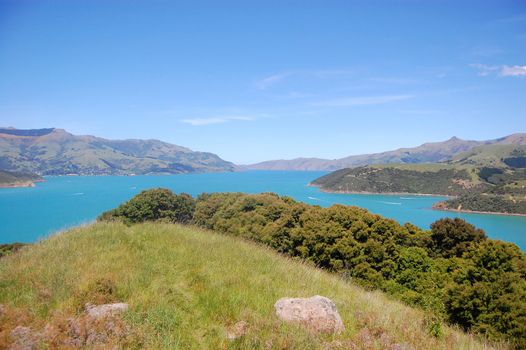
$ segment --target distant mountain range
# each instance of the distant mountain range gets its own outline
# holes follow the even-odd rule
[[[212,153],[193,151],[187,148],[156,140],[110,140],[93,136],[79,136],[69,133],[62,129],[53,128],[24,130],[11,128],[0,128],[0,170],[49,175],[63,175],[68,174],[93,175],[168,174],[206,172],[233,171],[235,167],[233,163],[224,160]]]
[[[443,142],[426,143],[420,146],[412,148],[401,148],[396,150],[379,153],[351,156],[334,160],[315,158],[298,158],[290,160],[274,160],[248,165],[239,166],[238,169],[245,170],[320,170],[331,171],[350,167],[354,167],[375,164],[384,164],[403,163],[410,164],[442,162],[450,160],[455,156],[463,152],[469,151],[478,146],[495,144],[502,145],[514,144],[517,145],[526,144],[526,133],[518,133],[497,139],[484,141],[463,140],[455,137]]]

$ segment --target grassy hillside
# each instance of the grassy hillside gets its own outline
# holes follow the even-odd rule
[[[0,303],[4,304],[0,317],[0,348],[9,345],[11,330],[18,324],[41,330],[46,324],[58,324],[79,313],[83,303],[123,301],[130,304],[130,310],[123,316],[129,335],[120,342],[121,347],[160,349],[236,349],[335,349],[340,348],[381,349],[488,349],[492,347],[445,326],[443,336],[436,338],[430,335],[425,313],[395,302],[376,292],[368,292],[331,274],[283,257],[269,250],[243,240],[198,229],[170,224],[143,224],[128,226],[118,223],[98,223],[59,234],[0,260]],[[347,329],[339,336],[313,335],[296,326],[286,325],[276,320],[273,305],[282,296],[311,296],[316,294],[327,296],[335,302]],[[226,331],[240,319],[249,323],[247,335],[235,341],[226,340]],[[52,328],[60,334],[60,327]]]
[[[47,175],[79,174],[83,175],[132,174],[168,173],[172,174],[183,173],[217,171],[230,171],[234,170],[234,165],[211,153],[193,151],[187,148],[156,140],[110,140],[93,136],[80,136],[71,134],[61,129],[38,129],[24,130],[0,128],[0,168],[15,171],[32,172]]]
[[[39,181],[43,178],[34,174],[22,173],[12,172],[0,170],[0,187],[10,187],[27,186],[31,186],[34,181]]]
[[[460,197],[438,204],[437,209],[455,210],[459,209],[473,211],[526,214],[526,145],[502,145],[484,145],[458,155],[448,162],[442,163],[416,164],[384,164],[338,170],[315,180],[311,183],[327,191],[342,192],[407,193],[452,195]]]

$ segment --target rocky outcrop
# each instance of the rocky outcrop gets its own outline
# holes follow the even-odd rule
[[[310,298],[284,298],[280,299],[275,303],[276,315],[282,320],[286,322],[296,322],[301,324],[311,331],[326,333],[338,333],[345,330],[344,326],[335,304],[329,299],[325,297],[316,295]]]

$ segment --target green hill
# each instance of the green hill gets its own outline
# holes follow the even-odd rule
[[[526,145],[484,145],[458,155],[451,160],[443,163],[415,164],[386,164],[344,169],[336,171],[314,180],[312,184],[330,192],[365,193],[402,193],[447,195],[459,197],[436,205],[436,209],[492,212],[518,214],[526,214]]]
[[[0,128],[0,169],[12,171],[37,173],[44,175],[63,175],[68,174],[91,175],[104,175],[153,174],[166,173],[170,174],[200,172],[229,171],[234,170],[234,165],[211,153],[193,151],[187,148],[156,140],[110,140],[93,136],[81,136],[70,134],[64,130],[55,128],[22,130],[9,128]]]
[[[0,170],[0,187],[23,187],[32,186],[35,181],[41,181],[43,177],[37,176],[39,175],[24,173],[12,172]]]
[[[58,234],[0,260],[0,349],[12,345],[11,333],[16,326],[27,326],[36,331],[46,329],[51,347],[59,347],[60,341],[70,336],[72,317],[78,317],[85,302],[128,302],[131,308],[123,317],[125,331],[103,341],[124,348],[175,349],[449,349],[493,349],[471,336],[447,327],[443,327],[443,335],[437,338],[429,334],[427,313],[403,305],[377,292],[369,292],[332,274],[284,257],[268,249],[239,239],[199,229],[170,224],[152,223],[128,226],[118,223],[99,223]],[[275,316],[273,305],[282,296],[311,296],[317,294],[326,296],[335,301],[347,330],[339,335],[314,335],[297,326],[283,324]],[[237,340],[226,340],[226,334],[232,325],[241,320],[248,322],[248,334]]]

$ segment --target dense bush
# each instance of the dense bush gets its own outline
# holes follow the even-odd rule
[[[504,196],[502,195],[478,194],[469,194],[467,195],[463,195],[443,202],[446,208],[452,209],[456,209],[460,207],[464,210],[483,212],[513,213],[518,214],[526,214],[526,201],[521,199],[521,196],[517,196],[513,198],[509,195]]]
[[[431,226],[431,250],[437,255],[442,256],[447,258],[457,256],[455,257],[460,257],[465,253],[471,250],[473,245],[487,238],[483,230],[475,228],[474,226],[459,218],[452,219],[446,218],[434,222]]]
[[[264,243],[282,253],[310,261],[318,266],[341,274],[368,287],[379,288],[408,303],[430,310],[437,317],[459,325],[465,329],[482,333],[494,339],[508,339],[518,348],[526,348],[526,257],[515,245],[487,239],[483,231],[459,219],[442,219],[432,224],[431,231],[424,231],[411,224],[401,225],[394,221],[371,213],[361,208],[339,205],[323,208],[306,204],[270,193],[252,195],[237,193],[201,194],[195,202],[184,195],[185,220],[179,220],[180,215],[167,213],[170,209],[163,203],[161,212],[174,221],[189,222],[189,212],[193,212],[193,223],[198,226]],[[158,197],[163,198],[161,203],[170,202],[173,194],[155,189],[151,195],[145,192],[101,218],[132,215],[133,222],[151,220],[150,210],[143,210],[144,206],[150,208]],[[430,324],[430,330],[439,335],[436,322]]]
[[[122,220],[127,223],[136,223],[146,221],[155,221],[159,220],[171,222],[189,223],[192,219],[193,213],[195,206],[195,200],[189,195],[185,193],[178,195],[166,189],[153,189],[151,190],[143,191],[139,194],[117,208],[104,213],[98,218],[101,220],[113,220],[115,219]]]

